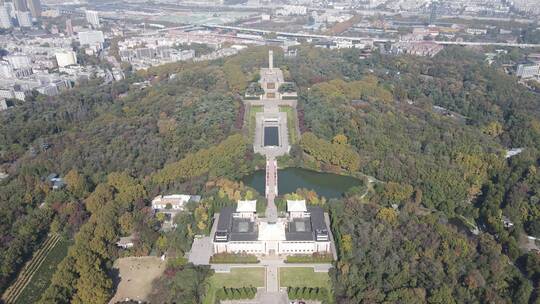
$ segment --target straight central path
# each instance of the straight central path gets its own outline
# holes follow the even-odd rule
[[[280,291],[279,273],[279,269],[278,265],[273,265],[267,265],[265,268],[265,287],[264,291],[259,291],[256,298],[257,302],[261,304],[288,304],[288,298],[286,293]]]
[[[277,187],[278,189],[277,182],[278,175],[277,168],[277,162],[273,156],[267,156],[266,167],[266,195],[267,201],[266,216],[269,222],[274,224],[277,220],[277,207],[274,201],[277,194]]]
[[[279,292],[279,268],[275,265],[270,265],[266,267],[266,291],[269,292]]]

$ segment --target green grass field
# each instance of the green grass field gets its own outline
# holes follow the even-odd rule
[[[36,303],[39,299],[41,295],[48,287],[52,276],[55,271],[57,266],[67,254],[68,248],[73,242],[62,239],[60,239],[44,260],[42,264],[39,267],[37,271],[22,292],[15,303],[17,304]]]
[[[297,140],[296,125],[296,119],[295,114],[292,108],[288,106],[280,106],[279,109],[280,112],[285,112],[287,115],[287,124],[288,128],[289,140],[290,144],[295,144]]]
[[[263,106],[251,106],[249,112],[248,119],[247,124],[248,122],[248,129],[249,137],[252,141],[255,135],[256,121],[256,113],[261,112],[263,112]]]
[[[310,267],[281,267],[280,270],[280,283],[281,287],[322,287],[327,289],[329,293],[328,303],[334,303],[332,292],[332,289],[328,273],[324,273],[314,272],[314,269]]]
[[[248,286],[260,287],[264,287],[264,281],[265,271],[263,267],[248,268],[232,268],[230,273],[216,273],[210,278],[208,292],[202,304],[214,304],[215,300],[214,296],[217,289],[223,287],[232,287],[236,288]]]
[[[280,283],[281,287],[324,287],[330,290],[331,288],[330,283],[330,279],[328,273],[324,273],[314,272],[313,268],[309,267],[281,267],[280,270]]]

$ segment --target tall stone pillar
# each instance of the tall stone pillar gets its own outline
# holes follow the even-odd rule
[[[273,69],[273,51],[271,50],[269,50],[269,68],[272,69]]]

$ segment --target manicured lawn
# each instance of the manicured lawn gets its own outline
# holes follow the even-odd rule
[[[224,253],[220,253],[218,254],[214,254],[214,255],[210,257],[210,263],[213,264],[232,264],[255,263],[259,263],[259,262],[258,258],[254,255],[246,254],[234,254]]]
[[[324,287],[331,291],[330,284],[330,279],[328,273],[324,273],[314,272],[313,268],[309,267],[280,267],[280,283],[281,287]]]
[[[287,115],[287,124],[288,128],[289,140],[290,144],[295,144],[297,140],[296,127],[296,120],[293,109],[291,107],[287,106],[280,106],[279,109],[280,112],[285,112]]]
[[[203,303],[206,304],[214,304],[215,291],[219,288],[224,287],[231,287],[238,288],[247,286],[262,287],[264,286],[264,281],[265,271],[263,267],[255,267],[251,268],[232,268],[230,273],[216,273],[210,278],[208,291]]]
[[[334,302],[330,280],[328,273],[314,272],[313,268],[309,267],[280,267],[280,287],[313,287],[326,288],[328,291],[328,303],[334,303]]]
[[[256,113],[261,112],[263,112],[263,106],[251,106],[249,112],[250,110],[248,117],[248,122],[247,120],[248,125],[249,139],[253,139],[255,135],[256,119]]]
[[[43,262],[39,267],[37,271],[22,292],[15,303],[17,304],[36,303],[39,299],[42,293],[46,290],[50,283],[51,278],[56,269],[57,266],[67,254],[68,248],[73,242],[62,239],[58,241],[58,242],[43,261]]]

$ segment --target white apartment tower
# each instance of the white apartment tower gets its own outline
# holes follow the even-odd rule
[[[19,27],[31,27],[32,25],[32,17],[30,12],[28,11],[17,11],[16,13],[18,24],[19,22]]]
[[[11,22],[11,18],[7,9],[4,5],[1,5],[0,8],[0,28],[5,29],[11,28],[12,26]]]
[[[85,12],[87,22],[91,25],[96,28],[100,27],[99,15],[97,11],[87,10]]]
[[[42,8],[40,0],[27,0],[27,6],[33,17],[37,19],[37,18],[41,17],[42,9]]]

